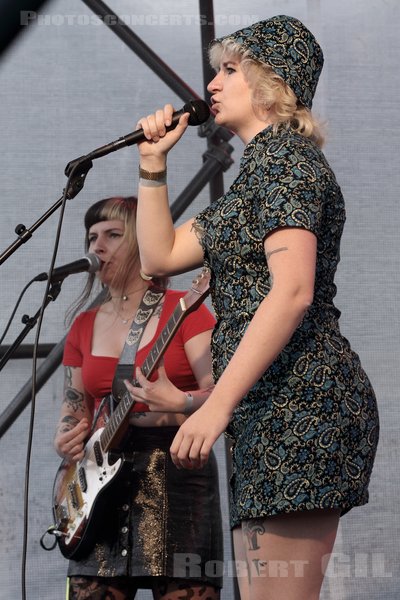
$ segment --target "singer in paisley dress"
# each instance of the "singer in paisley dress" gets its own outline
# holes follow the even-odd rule
[[[233,440],[232,506],[231,525],[236,527],[243,519],[298,510],[340,507],[342,513],[369,500],[367,489],[376,448],[378,429],[375,396],[357,355],[340,332],[338,322],[340,314],[333,301],[336,291],[334,278],[339,258],[339,247],[345,216],[343,197],[335,178],[321,151],[303,136],[282,129],[276,137],[269,126],[246,146],[239,174],[227,194],[200,214],[196,220],[206,259],[214,275],[212,294],[217,321],[213,336],[214,378],[218,380],[226,367],[259,303],[270,292],[271,280],[262,243],[268,233],[279,227],[299,227],[312,231],[318,239],[314,302],[287,346],[235,409],[228,430]]]
[[[340,256],[340,241],[345,221],[344,200],[339,186],[322,150],[323,130],[310,109],[323,64],[323,52],[312,33],[297,19],[282,14],[252,25],[211,43],[210,60],[217,73],[208,86],[216,126],[228,127],[246,144],[237,176],[227,193],[193,218],[175,228],[170,215],[166,177],[166,156],[186,130],[188,115],[181,117],[176,128],[168,131],[174,109],[170,104],[139,121],[147,141],[141,142],[138,217],[138,239],[142,265],[146,273],[159,276],[189,270],[204,262],[211,272],[211,296],[217,322],[212,335],[213,374],[216,385],[204,404],[180,427],[171,447],[172,460],[179,468],[202,468],[216,439],[225,430],[231,441],[230,514],[238,576],[241,600],[319,600],[325,569],[333,548],[340,516],[368,502],[368,488],[378,442],[379,422],[375,394],[359,358],[339,329],[340,312],[335,306],[335,276]],[[273,570],[274,564],[284,565],[282,577]],[[304,565],[300,574],[295,566]]]

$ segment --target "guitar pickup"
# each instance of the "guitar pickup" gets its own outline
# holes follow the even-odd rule
[[[103,455],[100,444],[97,440],[93,445],[94,454],[95,456],[96,463],[100,468],[103,464]]]
[[[81,490],[84,492],[88,491],[87,490],[87,482],[84,468],[82,467],[81,466],[78,470],[78,476]]]

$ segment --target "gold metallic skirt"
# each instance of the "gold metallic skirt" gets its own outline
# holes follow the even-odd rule
[[[170,458],[169,449],[178,427],[154,427],[150,428],[130,427],[127,438],[124,442],[124,453],[128,459],[122,472],[109,491],[106,508],[98,518],[96,540],[88,555],[77,561],[70,560],[68,575],[115,577],[168,578],[202,581],[218,587],[222,586],[223,556],[223,546],[217,464],[213,453],[204,469],[198,470],[176,469]]]

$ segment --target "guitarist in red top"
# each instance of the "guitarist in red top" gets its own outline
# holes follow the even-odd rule
[[[74,320],[66,341],[63,361],[65,372],[64,396],[55,438],[55,449],[63,459],[55,479],[53,505],[60,550],[69,560],[67,594],[69,600],[84,598],[132,600],[138,589],[149,588],[157,600],[175,600],[187,594],[196,598],[218,600],[222,583],[222,534],[216,462],[214,456],[202,470],[178,470],[170,459],[169,448],[180,424],[206,400],[213,386],[209,345],[215,318],[201,302],[208,292],[207,274],[200,273],[187,294],[166,289],[166,281],[152,280],[141,271],[135,233],[137,199],[116,197],[98,201],[85,214],[86,250],[101,258],[101,268],[97,275],[91,274],[75,310],[75,315],[89,297],[96,279],[106,290],[105,300],[99,307],[79,314]],[[128,391],[112,413],[107,410],[115,403],[111,391],[115,371],[131,325],[144,296],[150,289],[161,298],[143,330],[135,360],[141,370],[136,374],[133,365],[130,379],[135,381],[135,403]],[[221,569],[207,569],[207,564],[220,565]]]

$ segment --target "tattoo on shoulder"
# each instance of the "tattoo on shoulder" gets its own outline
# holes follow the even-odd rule
[[[275,253],[287,251],[289,249],[286,247],[282,247],[275,249],[268,252],[266,254],[267,262],[273,253],[274,255]]]

